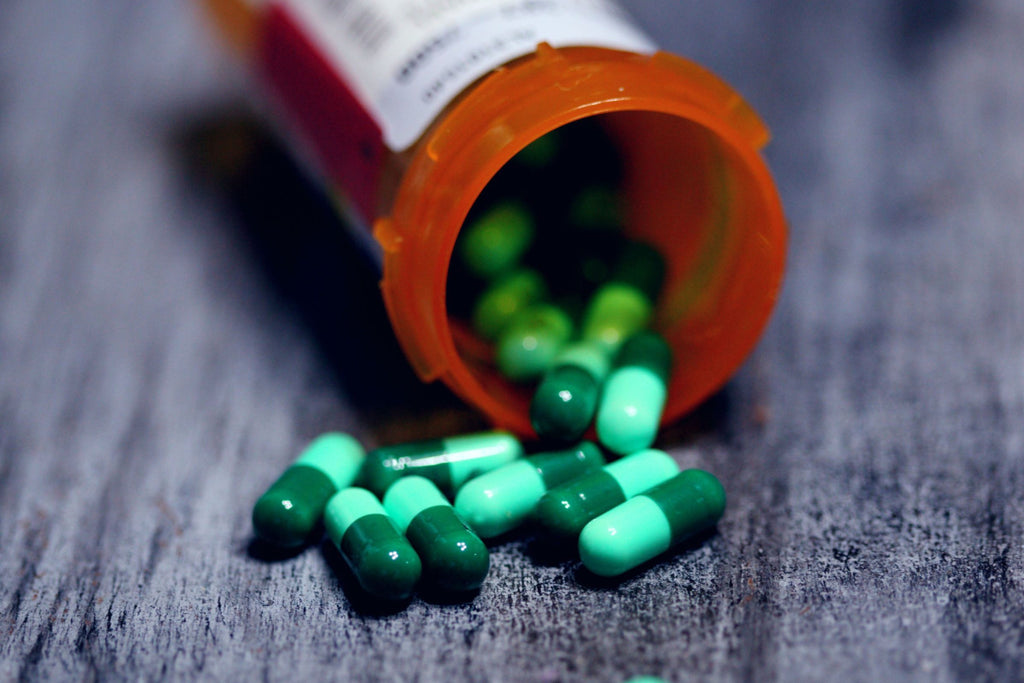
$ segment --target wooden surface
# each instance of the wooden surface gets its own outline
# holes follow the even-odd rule
[[[765,339],[726,391],[664,434],[661,442],[681,463],[711,469],[726,485],[730,505],[716,533],[619,582],[599,581],[520,534],[494,544],[492,571],[480,595],[466,605],[416,597],[406,610],[382,615],[353,597],[352,582],[329,546],[278,559],[251,543],[250,504],[306,441],[325,429],[346,429],[371,445],[479,425],[444,389],[418,387],[388,336],[372,280],[345,249],[276,242],[245,228],[245,191],[219,191],[188,170],[182,147],[196,121],[248,98],[240,72],[211,47],[193,11],[176,1],[6,1],[0,9],[0,679],[101,678],[614,681],[651,673],[673,680],[1006,680],[1024,675],[1024,62],[1024,5],[1014,0],[698,2],[650,0],[626,3],[663,46],[701,61],[736,85],[771,124],[776,137],[768,152],[793,229],[785,289]],[[350,285],[324,294],[331,279]]]

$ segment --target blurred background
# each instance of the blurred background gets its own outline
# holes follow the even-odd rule
[[[214,37],[194,3],[6,0],[0,8],[0,634],[0,678],[350,678],[356,680],[623,680],[641,674],[687,679],[841,680],[1008,680],[1024,669],[1024,78],[1024,4],[1012,0],[622,1],[656,43],[716,71],[749,100],[775,134],[766,152],[791,223],[789,263],[776,314],[755,353],[723,391],[663,433],[659,442],[681,465],[705,468],[722,479],[730,502],[716,534],[614,582],[538,552],[528,532],[493,544],[491,575],[474,601],[453,605],[417,598],[401,612],[380,614],[358,600],[330,543],[284,559],[253,552],[249,518],[252,502],[311,438],[326,430],[349,431],[369,446],[481,428],[484,422],[444,389],[418,383],[390,334],[371,266],[337,230],[329,206],[258,122],[266,113],[254,83]]]

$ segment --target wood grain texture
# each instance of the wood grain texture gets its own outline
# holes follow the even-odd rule
[[[154,679],[616,681],[647,673],[673,680],[1006,680],[1024,675],[1024,72],[1024,6],[1011,0],[680,3],[666,0],[624,2],[664,46],[701,61],[736,85],[768,120],[776,137],[768,152],[793,229],[786,285],[772,324],[755,354],[725,391],[663,435],[662,442],[683,465],[705,467],[722,478],[730,501],[717,533],[617,582],[599,581],[521,533],[494,544],[491,574],[478,597],[465,605],[418,597],[405,610],[381,615],[359,602],[337,555],[329,546],[270,560],[251,540],[249,508],[260,492],[309,439],[328,428],[349,431],[370,445],[479,425],[441,389],[418,387],[403,362],[388,336],[373,286],[343,252],[299,256],[295,270],[333,258],[352,287],[316,304],[339,311],[329,335],[313,333],[300,303],[263,268],[267,254],[224,198],[185,170],[178,140],[196,118],[249,97],[241,72],[209,45],[194,11],[177,2],[7,0],[0,19],[0,679]],[[352,342],[344,353],[326,353],[322,339]]]

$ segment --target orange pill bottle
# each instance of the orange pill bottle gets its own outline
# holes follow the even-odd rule
[[[459,321],[448,318],[446,299],[449,263],[464,219],[489,180],[524,147],[545,134],[579,119],[598,116],[622,157],[627,234],[655,244],[666,258],[667,274],[652,326],[665,336],[676,354],[663,421],[672,421],[720,388],[748,357],[766,325],[780,289],[785,260],[786,228],[781,202],[760,151],[770,138],[767,128],[740,95],[699,65],[655,48],[611,0],[205,0],[220,29],[265,85],[299,147],[344,201],[352,223],[368,225],[381,262],[381,290],[395,332],[411,364],[423,381],[441,380],[498,426],[529,436],[528,390],[507,381],[472,348],[480,345]]]

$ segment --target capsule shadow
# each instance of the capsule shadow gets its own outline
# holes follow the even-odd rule
[[[643,574],[655,566],[673,561],[681,556],[698,549],[717,534],[717,528],[702,532],[671,548],[665,552],[620,575],[612,577],[606,577],[595,574],[588,569],[581,563],[576,569],[574,578],[580,586],[594,590],[613,590],[625,583]]]
[[[199,184],[207,186],[226,202],[231,220],[223,222],[233,247],[256,265],[266,284],[297,317],[324,358],[332,380],[370,425],[382,429],[409,416],[460,410],[470,413],[442,383],[425,384],[415,375],[392,331],[378,284],[381,276],[376,245],[365,227],[340,217],[334,200],[304,171],[276,137],[245,111],[213,112],[183,128],[173,141],[187,170]]]
[[[551,567],[563,565],[567,563],[579,560],[577,544],[575,539],[558,538],[544,533],[535,525],[531,525],[534,533],[527,539],[524,548],[524,554],[535,564],[546,567]]]
[[[733,398],[729,384],[703,401],[694,409],[660,430],[657,440],[656,447],[674,446],[693,442],[703,437],[713,435],[728,442],[733,431],[730,424],[733,413]]]
[[[420,599],[427,603],[437,606],[454,606],[466,604],[471,602],[477,598],[481,591],[481,587],[470,591],[454,592],[446,591],[430,585],[428,581],[424,581],[420,586],[417,594]]]
[[[245,551],[248,557],[255,560],[266,563],[272,563],[279,562],[295,558],[307,550],[310,544],[305,544],[298,546],[289,548],[285,548],[275,545],[257,537],[252,537],[248,542],[246,546]]]
[[[932,47],[948,32],[958,27],[968,16],[968,3],[963,0],[895,0],[891,5],[895,20],[893,24],[896,30],[894,40],[897,54],[907,65],[915,65],[927,56]]]
[[[372,617],[381,617],[390,616],[401,612],[407,608],[412,601],[412,597],[399,600],[391,600],[367,593],[362,587],[337,548],[329,540],[324,539],[320,547],[321,553],[330,569],[335,582],[335,587],[343,592],[353,610],[363,616]]]

